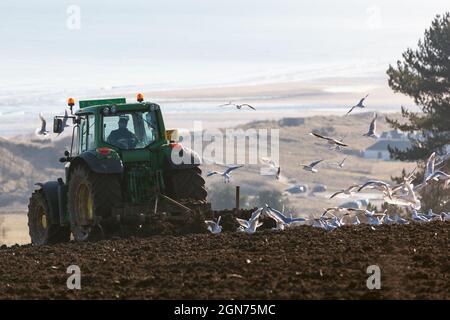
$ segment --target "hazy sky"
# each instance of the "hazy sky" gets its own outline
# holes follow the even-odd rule
[[[0,68],[1,72],[0,85],[3,90],[20,88],[24,86],[44,86],[61,88],[115,86],[141,84],[158,87],[245,82],[293,80],[318,76],[349,76],[368,73],[383,76],[388,63],[394,62],[408,46],[414,46],[435,15],[450,10],[449,0],[410,1],[324,0],[307,1],[291,0],[191,0],[129,0],[125,1],[53,0],[1,0],[0,5]],[[72,4],[80,8],[80,30],[67,27],[75,16],[66,11]]]

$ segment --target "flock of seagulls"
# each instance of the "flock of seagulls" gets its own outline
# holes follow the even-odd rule
[[[292,215],[287,215],[267,205],[264,207],[256,209],[248,220],[235,218],[239,225],[236,231],[248,234],[253,234],[264,224],[259,220],[265,217],[273,219],[277,226],[271,229],[274,231],[282,231],[291,226],[296,225],[308,225],[330,231],[346,225],[361,225],[361,219],[366,220],[366,224],[373,226],[398,224],[403,225],[413,222],[450,221],[450,213],[443,212],[439,214],[434,213],[431,209],[426,213],[420,213],[416,210],[412,210],[410,219],[401,218],[397,213],[395,216],[390,216],[386,211],[379,213],[365,209],[359,209],[335,207],[329,208],[324,211],[319,218],[308,219],[299,217],[293,218]],[[206,220],[207,230],[213,234],[218,234],[222,232],[222,226],[220,225],[221,217],[220,215],[216,221],[212,220]],[[339,217],[335,214],[339,212],[345,212]]]
[[[421,184],[416,185],[412,184],[416,176],[415,169],[405,177],[403,182],[395,185],[378,180],[370,180],[362,184],[355,184],[332,194],[330,199],[339,195],[350,196],[363,191],[370,190],[381,192],[384,200],[390,204],[410,209],[411,215],[410,219],[403,218],[399,215],[391,216],[386,212],[376,212],[365,209],[358,209],[335,207],[326,209],[319,218],[310,219],[300,218],[294,218],[266,205],[264,208],[257,209],[248,220],[236,218],[240,226],[238,231],[253,234],[262,224],[259,220],[265,216],[273,219],[276,223],[275,230],[283,230],[292,224],[309,222],[310,225],[327,230],[333,230],[346,224],[357,225],[365,221],[370,225],[408,224],[412,221],[417,222],[426,222],[435,220],[450,221],[450,213],[434,214],[431,210],[426,213],[419,213],[421,206],[421,201],[416,192],[430,183],[444,183],[447,187],[450,183],[450,174],[435,169],[436,152],[428,158],[424,177]],[[340,151],[349,145],[340,139],[323,135],[315,132],[309,134],[328,143],[330,150]],[[376,132],[378,116],[375,112],[367,132],[363,136],[376,139],[380,137]],[[218,173],[224,177],[224,182],[230,182],[230,172],[243,166],[233,166],[222,172],[213,171],[206,174],[210,176]],[[307,164],[300,164],[304,170],[313,173],[318,173],[317,166],[325,160],[321,159]],[[204,221],[208,226],[208,230],[213,233],[220,233],[221,229],[219,225],[220,216],[217,221]],[[276,172],[277,180],[281,171],[280,165],[267,158],[260,159]],[[365,101],[369,95],[367,94],[355,105],[351,107],[347,114],[358,108],[366,108]],[[255,110],[252,106],[245,104],[240,105],[230,102],[219,107],[233,106],[239,109],[245,106]],[[334,164],[343,169],[347,157],[341,161]],[[440,166],[450,157],[449,153],[439,162]],[[339,218],[335,213],[342,213]]]

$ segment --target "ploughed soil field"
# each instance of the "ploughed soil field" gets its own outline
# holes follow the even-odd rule
[[[423,224],[376,226],[375,230],[368,225],[346,226],[331,232],[306,226],[302,226],[281,232],[263,230],[251,235],[234,232],[225,232],[221,234],[157,235],[146,238],[134,238],[102,241],[90,243],[70,243],[44,247],[16,246],[0,249],[0,299],[233,299],[450,299],[449,222],[433,222]],[[81,270],[81,290],[68,290],[66,284],[68,276],[66,272],[68,265],[78,265]],[[381,290],[368,290],[366,280],[371,275],[366,272],[369,265],[378,265],[381,270]]]

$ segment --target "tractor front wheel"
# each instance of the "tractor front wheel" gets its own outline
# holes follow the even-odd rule
[[[70,228],[61,226],[57,221],[52,221],[48,205],[42,190],[35,190],[32,195],[28,207],[28,221],[29,233],[32,245],[41,245],[54,244],[64,242],[68,242],[70,239]]]
[[[72,170],[68,188],[68,207],[70,215],[72,233],[76,241],[98,240],[97,239],[111,236],[119,227],[111,218],[111,212],[113,207],[121,203],[122,199],[120,180],[120,176],[111,174],[98,174],[91,171],[85,166],[79,166]]]

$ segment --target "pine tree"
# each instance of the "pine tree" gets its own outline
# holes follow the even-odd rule
[[[405,161],[424,160],[434,151],[444,153],[446,146],[450,144],[450,11],[442,15],[436,16],[430,28],[425,31],[424,39],[418,41],[418,48],[414,50],[409,48],[402,54],[403,60],[397,62],[396,67],[390,65],[387,71],[389,78],[389,85],[395,92],[399,92],[411,97],[423,112],[413,112],[402,107],[402,116],[408,121],[404,122],[387,118],[392,127],[416,135],[410,135],[412,146],[407,150],[389,149],[393,158]]]

